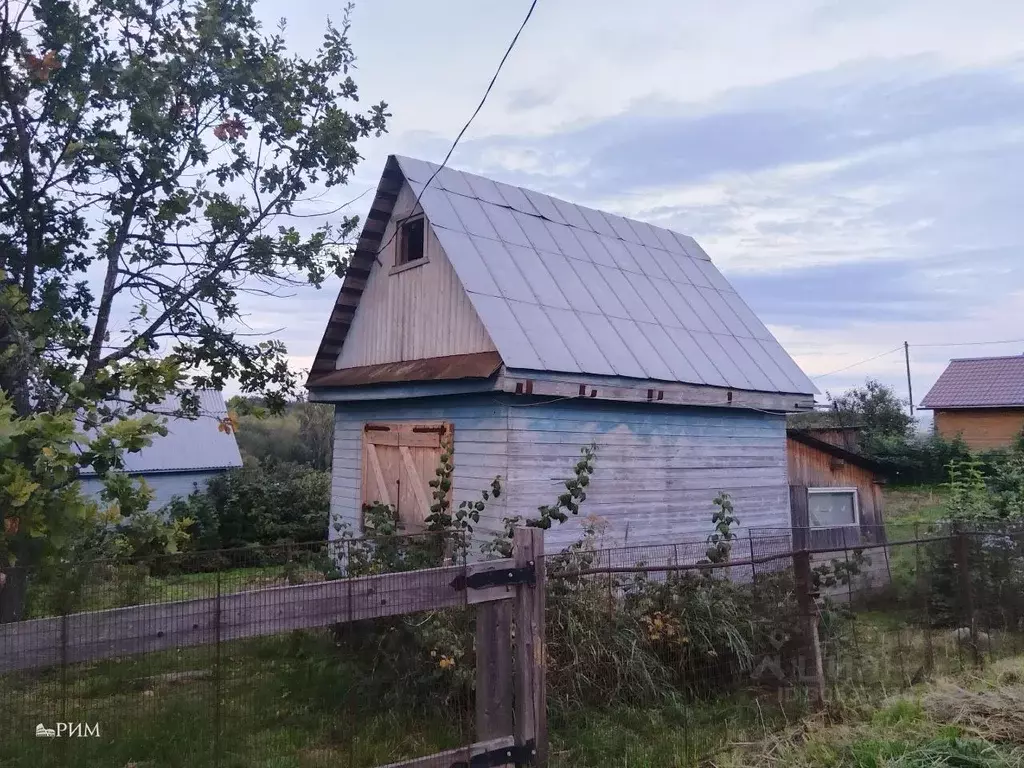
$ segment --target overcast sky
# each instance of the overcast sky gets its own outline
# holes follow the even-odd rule
[[[1024,3],[991,1],[805,0],[702,2],[679,0],[541,0],[489,100],[450,165],[693,234],[818,386],[837,391],[875,376],[906,395],[902,350],[834,375],[828,373],[910,342],[917,402],[952,357],[1023,353],[1024,345],[922,346],[1024,338],[1024,34]],[[439,161],[473,109],[529,4],[528,0],[363,0],[356,5],[351,37],[359,60],[355,75],[364,103],[385,99],[394,115],[389,135],[361,144],[364,161],[349,189],[335,190],[321,202],[325,209],[375,185],[387,154],[398,153]],[[333,280],[323,289],[268,303],[249,319],[255,327],[279,328],[298,368],[310,365],[341,281]],[[293,47],[312,46],[331,10],[318,0],[261,0],[260,9],[269,24],[284,15]],[[364,214],[369,194],[354,209]]]

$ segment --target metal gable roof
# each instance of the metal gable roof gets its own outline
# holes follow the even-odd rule
[[[596,210],[450,168],[441,168],[428,188],[423,188],[439,167],[424,161],[393,155],[378,189],[385,202],[376,202],[352,262],[356,269],[354,284],[347,277],[334,315],[347,324],[384,230],[379,220],[394,206],[396,171],[411,185],[432,228],[507,368],[629,377],[770,392],[812,394],[818,390],[733,289],[693,238],[642,222]],[[328,328],[310,379],[331,371],[348,326]]]
[[[948,366],[922,401],[920,407],[926,409],[986,407],[1024,407],[1024,355],[1012,356],[959,359],[951,360]]]
[[[154,408],[154,412],[168,414],[165,423],[168,432],[166,436],[154,436],[151,445],[137,452],[124,454],[124,472],[131,473],[181,472],[232,468],[243,466],[235,435],[218,430],[220,419],[227,415],[227,410],[221,393],[213,390],[198,390],[200,416],[193,420],[169,416],[179,408],[176,398],[170,398]],[[88,476],[96,473],[87,467],[82,474]]]

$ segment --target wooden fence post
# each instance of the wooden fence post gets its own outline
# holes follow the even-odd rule
[[[516,568],[532,568],[534,576],[534,585],[518,585],[514,602],[515,618],[515,714],[514,735],[517,746],[523,746],[533,741],[535,753],[534,764],[543,768],[547,766],[548,751],[547,734],[545,638],[545,572],[543,530],[525,527],[515,530],[513,556]]]
[[[476,615],[476,741],[481,742],[509,736],[513,731],[513,706],[512,613],[511,600],[483,603],[478,605]]]
[[[961,523],[956,523],[954,527],[953,543],[956,566],[958,572],[962,614],[968,628],[973,662],[977,666],[983,664],[978,640],[970,568],[969,540],[968,535]],[[961,636],[958,630],[958,642],[962,640]]]
[[[805,650],[810,668],[810,693],[814,708],[822,708],[826,699],[826,687],[818,627],[817,607],[814,600],[810,556],[810,548],[808,490],[806,486],[790,485],[793,556],[795,587],[798,609],[806,640]]]

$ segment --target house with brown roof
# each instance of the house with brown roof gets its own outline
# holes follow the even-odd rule
[[[987,450],[1009,446],[1024,429],[1024,355],[960,359],[951,360],[947,368],[923,400],[920,408],[934,410],[935,431],[944,438],[951,439],[960,435],[972,450]]]

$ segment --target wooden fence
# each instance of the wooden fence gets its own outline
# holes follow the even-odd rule
[[[391,765],[384,768],[449,768],[456,765],[547,765],[544,636],[545,573],[542,530],[529,528],[515,531],[513,557],[494,561],[262,589],[207,598],[87,612],[0,625],[0,673],[122,657],[411,613],[476,605],[476,740],[468,747]]]

